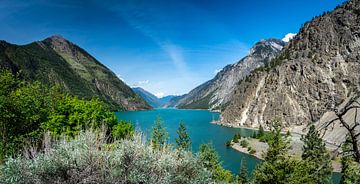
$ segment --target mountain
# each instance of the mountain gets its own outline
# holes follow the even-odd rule
[[[330,110],[336,107],[353,94],[359,91],[360,83],[360,0],[351,0],[339,6],[332,11],[316,17],[303,25],[299,32],[281,52],[279,56],[272,60],[268,66],[260,68],[252,72],[246,80],[243,80],[236,85],[234,94],[229,105],[225,108],[221,114],[221,123],[236,126],[259,127],[260,124],[264,127],[269,127],[271,121],[275,118],[281,118],[287,130],[303,133],[309,123],[314,122],[318,123],[322,116]],[[336,143],[344,139],[345,134],[344,128],[338,127],[326,130],[330,135],[328,141]]]
[[[172,107],[174,106],[170,106],[171,104],[172,99],[178,97],[175,95],[170,95],[159,98],[154,95],[151,93],[140,87],[135,87],[133,88],[132,88],[134,92],[141,96],[148,104],[154,108],[161,108]]]
[[[168,101],[164,106],[166,108],[176,108],[180,100],[184,98],[186,95],[187,94],[183,94],[185,95],[175,96]]]
[[[98,61],[83,49],[60,36],[53,36],[41,41],[34,42],[26,45],[16,45],[8,43],[4,41],[0,41],[0,67],[9,69],[14,73],[20,72],[20,76],[26,80],[31,81],[39,81],[48,85],[58,85],[64,90],[73,95],[86,98],[97,97],[104,101],[114,110],[130,110],[147,109],[151,108],[145,101],[135,93],[109,69]]]
[[[231,99],[234,90],[237,83],[244,78],[249,75],[251,71],[262,66],[266,65],[269,61],[277,56],[285,45],[285,42],[277,39],[268,39],[266,40],[262,40],[258,42],[250,49],[250,53],[245,57],[236,63],[234,64],[228,65],[221,70],[214,78],[202,84],[191,91],[186,95],[175,102],[175,106],[182,108],[209,109],[222,109],[228,104]]]
[[[170,103],[170,101],[174,98],[178,96],[176,95],[167,95],[169,96],[165,96],[158,99],[163,103],[163,106],[168,105],[166,104]]]
[[[151,93],[147,91],[140,87],[134,87],[136,88],[132,88],[134,92],[141,96],[148,104],[154,108],[158,108],[163,106],[163,102],[157,97]]]

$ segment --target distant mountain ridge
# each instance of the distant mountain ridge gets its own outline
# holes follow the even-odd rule
[[[4,41],[0,41],[0,67],[9,69],[14,73],[20,72],[21,77],[28,81],[39,81],[48,85],[58,85],[63,89],[71,94],[84,98],[98,97],[110,106],[114,110],[130,110],[147,109],[151,108],[144,100],[135,93],[109,69],[98,61],[83,49],[58,35],[56,35],[43,40],[24,45],[16,45],[8,43]]]
[[[157,97],[153,94],[140,87],[132,87],[133,91],[142,97],[148,104],[154,108],[165,108],[170,107],[170,104],[172,99],[178,97],[175,95],[170,95],[159,98]]]
[[[266,40],[262,40],[256,43],[250,50],[249,54],[235,64],[231,64],[226,66],[219,72],[218,72],[214,78],[204,83],[192,90],[184,96],[178,99],[172,105],[180,108],[203,109],[222,109],[228,104],[232,97],[236,84],[241,80],[249,75],[251,71],[255,70],[255,69],[268,64],[269,61],[277,56],[285,45],[284,41],[277,39],[268,39]]]

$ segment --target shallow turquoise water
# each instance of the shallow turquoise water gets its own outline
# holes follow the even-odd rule
[[[190,110],[168,109],[154,109],[156,110],[144,111],[115,112],[120,120],[124,120],[131,121],[135,126],[138,129],[145,133],[149,137],[153,124],[159,116],[162,120],[164,125],[169,133],[170,138],[170,142],[174,142],[174,140],[177,136],[176,131],[180,122],[185,122],[187,130],[191,138],[193,151],[197,152],[200,144],[212,142],[220,157],[223,163],[224,168],[228,169],[234,173],[238,173],[240,168],[240,163],[242,158],[246,159],[248,167],[248,171],[250,174],[257,164],[261,162],[261,161],[254,157],[246,154],[241,153],[225,146],[225,142],[231,139],[235,133],[239,132],[243,136],[250,136],[253,134],[253,130],[240,128],[230,128],[212,124],[210,122],[219,118],[219,113],[202,110]],[[337,174],[333,179],[334,183],[338,183],[339,175]]]

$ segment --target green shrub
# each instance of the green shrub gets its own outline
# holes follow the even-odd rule
[[[112,135],[114,139],[122,139],[130,137],[132,137],[134,133],[134,129],[133,125],[129,122],[124,121],[120,121],[112,127]]]
[[[256,153],[256,150],[252,149],[248,152],[253,155],[254,154]]]
[[[240,145],[245,148],[246,146],[247,148],[249,144],[247,140],[244,139],[240,141]]]
[[[65,137],[70,138],[76,136],[80,131],[91,128],[96,130],[104,125],[110,128],[109,133],[111,136],[111,128],[117,123],[117,119],[113,112],[107,112],[107,109],[101,101],[97,99],[86,100],[64,94],[56,87],[50,88],[38,82],[29,83],[21,80],[9,71],[5,70],[0,70],[0,158],[0,162],[7,156],[13,156],[21,153],[24,147],[29,144],[38,145],[39,150],[42,145],[42,139],[44,132],[50,132],[51,135],[57,137]],[[117,133],[119,133],[119,127],[115,127],[118,129]]]
[[[106,144],[106,136],[103,134],[98,134],[89,131],[82,132],[71,141],[59,141],[54,145],[45,149],[43,153],[35,153],[33,159],[18,158],[12,159],[8,159],[4,165],[0,168],[0,183],[14,184],[31,183],[43,184],[52,183],[64,184],[69,183],[146,183],[160,183],[214,183],[211,177],[211,172],[206,169],[204,169],[200,158],[187,151],[175,151],[168,149],[159,150],[151,148],[153,147],[142,140],[141,135],[135,135],[133,139],[124,139],[114,142],[109,151]]]
[[[232,144],[233,143],[229,140],[224,144],[228,147],[230,147]]]
[[[200,145],[199,151],[199,155],[201,162],[203,166],[204,167],[212,173],[212,179],[213,179],[218,182],[224,182],[229,183],[233,178],[233,177],[230,171],[224,169],[222,166],[221,162],[219,161],[219,157],[215,149],[211,143],[207,144],[204,144]]]
[[[246,149],[249,151],[251,151],[252,147],[250,146]]]

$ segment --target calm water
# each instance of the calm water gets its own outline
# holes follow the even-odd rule
[[[156,109],[149,111],[140,111],[118,112],[116,114],[120,120],[125,120],[130,121],[134,124],[136,128],[142,130],[149,138],[151,129],[157,117],[161,118],[165,127],[169,133],[170,138],[170,142],[174,142],[174,140],[177,136],[176,131],[180,122],[184,122],[186,125],[187,131],[190,136],[192,141],[193,151],[198,151],[199,145],[202,144],[212,142],[220,157],[223,163],[224,168],[228,169],[234,173],[238,173],[240,168],[240,163],[242,158],[246,159],[248,167],[248,171],[250,174],[257,164],[261,162],[261,161],[252,156],[241,153],[225,146],[225,142],[231,139],[235,133],[239,132],[243,136],[251,136],[254,130],[238,128],[230,128],[212,124],[210,122],[219,118],[219,113],[211,112],[204,110],[190,110],[168,109]],[[336,175],[333,179],[338,184],[339,175]]]

